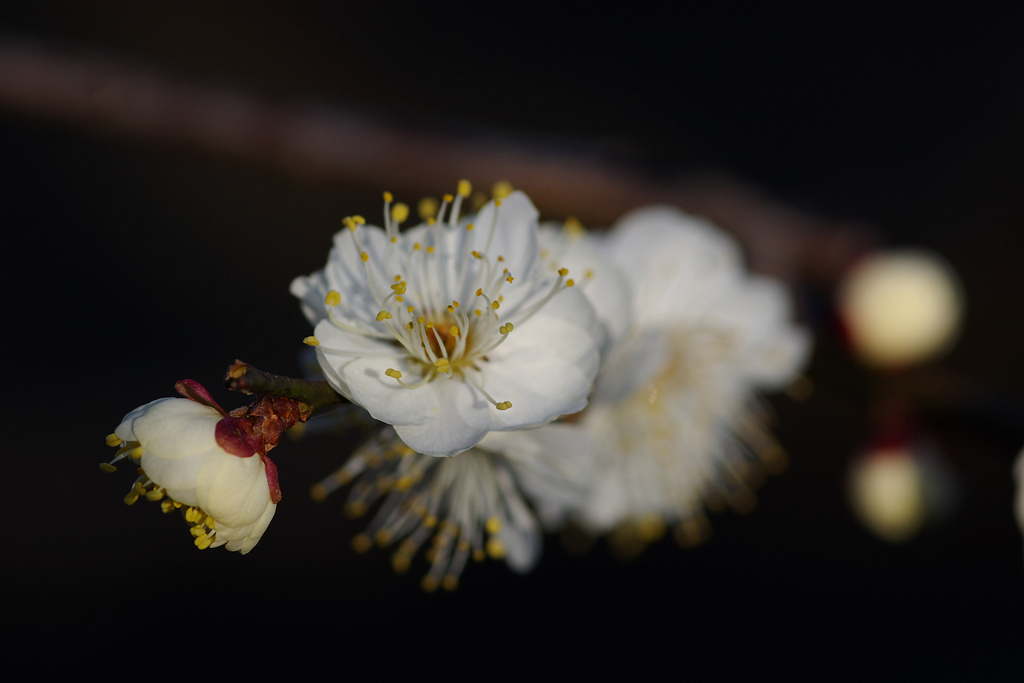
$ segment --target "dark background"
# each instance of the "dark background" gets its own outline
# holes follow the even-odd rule
[[[629,666],[682,678],[696,673],[920,674],[1019,678],[1024,633],[1022,543],[1012,516],[1011,460],[1022,442],[1012,412],[1024,388],[1021,276],[1024,160],[1024,51],[1019,10],[911,8],[883,13],[773,5],[667,10],[633,3],[603,12],[589,4],[534,10],[509,6],[496,13],[479,4],[412,9],[377,3],[180,3],[162,9],[133,2],[5,5],[0,20],[6,35],[64,43],[155,66],[188,79],[248,88],[265,95],[346,105],[404,122],[580,146],[658,178],[709,167],[746,179],[786,203],[832,219],[870,222],[893,244],[921,244],[943,253],[961,274],[970,306],[963,339],[943,364],[999,394],[1011,421],[1001,426],[948,413],[925,423],[959,477],[962,501],[956,516],[903,545],[885,545],[856,524],[844,500],[844,475],[851,456],[869,436],[867,419],[881,382],[845,356],[814,291],[799,294],[820,338],[811,369],[817,390],[805,403],[775,397],[778,436],[791,455],[791,469],[768,482],[752,515],[715,515],[713,539],[686,551],[666,539],[629,564],[613,560],[601,543],[583,557],[569,554],[551,537],[538,570],[520,577],[494,561],[468,567],[456,593],[423,594],[420,563],[408,576],[394,576],[386,552],[355,555],[348,543],[364,522],[344,519],[341,495],[314,505],[307,487],[342,463],[350,444],[327,437],[282,445],[275,453],[285,498],[272,525],[252,555],[194,551],[182,524],[143,502],[125,509],[126,476],[100,474],[95,464],[111,456],[103,441],[129,409],[170,393],[178,378],[199,379],[229,408],[244,402],[219,387],[224,370],[236,356],[267,370],[295,375],[306,324],[286,288],[294,276],[320,268],[342,215],[377,212],[381,187],[342,183],[187,148],[63,126],[0,110],[0,223],[3,227],[6,324],[5,401],[4,665],[28,668],[102,666],[121,675],[274,665],[326,670],[341,680],[358,670],[484,676]],[[435,193],[453,189],[456,178],[444,178]]]

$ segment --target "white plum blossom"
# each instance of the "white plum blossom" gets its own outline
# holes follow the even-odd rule
[[[584,503],[591,486],[593,446],[586,433],[570,425],[554,424],[531,430],[489,433],[478,445],[452,458],[437,458],[415,452],[398,439],[394,429],[386,426],[376,437],[357,451],[342,468],[312,488],[312,496],[319,501],[341,486],[353,481],[346,506],[349,515],[360,516],[382,498],[379,508],[365,531],[354,538],[353,546],[363,553],[376,543],[383,547],[398,544],[391,561],[397,572],[406,572],[418,550],[430,540],[426,558],[431,567],[421,583],[426,590],[454,589],[468,560],[502,559],[516,572],[530,571],[539,559],[542,541],[541,527],[555,525]]]
[[[316,331],[306,342],[314,346],[325,377],[334,389],[384,423],[393,425],[398,436],[418,453],[449,457],[475,446],[488,433],[535,427],[584,408],[598,369],[604,335],[586,296],[579,291],[565,266],[552,271],[545,267],[539,254],[537,212],[525,194],[515,192],[486,204],[476,216],[459,217],[462,200],[471,189],[464,180],[456,197],[446,196],[437,217],[401,233],[398,225],[409,213],[405,205],[392,205],[390,193],[385,193],[385,227],[370,226],[359,216],[346,219],[346,228],[337,234],[325,269],[295,280],[290,287]]]
[[[652,207],[629,213],[615,227],[599,247],[627,279],[632,318],[628,332],[608,351],[587,410],[580,416],[579,424],[591,434],[597,447],[595,487],[578,519],[594,534],[629,528],[645,542],[661,534],[666,524],[677,524],[677,538],[684,543],[698,542],[708,531],[703,509],[726,501],[741,509],[754,501],[745,481],[756,473],[755,462],[783,456],[764,424],[757,399],[759,392],[785,388],[796,376],[808,356],[811,340],[806,330],[794,324],[789,294],[778,281],[746,273],[738,244],[710,224],[670,208]],[[592,299],[601,321],[617,316],[605,296]]]
[[[163,398],[139,407],[127,414],[113,433],[107,437],[107,444],[119,448],[112,462],[100,464],[104,471],[114,471],[116,462],[129,459],[138,465],[139,475],[124,503],[132,504],[140,497],[159,502],[165,514],[180,509],[190,526],[195,545],[201,549],[225,545],[228,550],[246,554],[257,544],[273,518],[280,495],[276,467],[260,450],[259,443],[245,433],[244,424],[226,414],[202,386],[190,379],[176,385],[187,398]]]

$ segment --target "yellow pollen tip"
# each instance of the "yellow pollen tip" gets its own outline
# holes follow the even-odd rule
[[[499,410],[505,410],[509,409],[513,406],[510,401],[506,401],[496,404],[496,408]]]
[[[478,251],[474,250],[470,253],[474,258],[481,259],[482,257],[482,253]]]
[[[435,247],[433,246],[429,246],[426,248],[426,252],[429,254],[435,253]]]
[[[451,305],[450,305],[446,307],[446,308],[448,312],[453,313],[454,311],[454,307]]]
[[[504,557],[506,552],[503,544],[495,538],[488,539],[486,546],[486,550],[489,556],[494,559],[500,559]]]
[[[420,243],[414,243],[413,248],[414,251],[418,251],[422,248],[421,247]]]
[[[404,301],[404,298],[400,295],[395,297],[395,300],[400,303]]]
[[[469,196],[472,191],[472,184],[467,179],[459,180],[457,188],[457,193],[464,198]]]
[[[121,439],[115,434],[111,433],[105,437],[105,441],[108,446],[113,447],[119,446],[121,443]]]
[[[466,230],[468,231],[472,231],[474,228],[475,227],[473,223],[469,223],[468,225],[467,223]]]
[[[139,494],[133,491],[125,495],[124,502],[127,505],[131,505],[135,503],[139,498]]]
[[[452,304],[455,308],[459,308],[460,306],[459,302],[453,300],[453,304]]]
[[[365,534],[359,534],[352,539],[352,548],[358,553],[366,553],[373,547],[373,541]]]
[[[497,258],[497,261],[500,262],[504,262],[505,260],[503,256],[501,255],[500,254]]]
[[[362,252],[360,255],[361,260],[364,262],[368,262],[369,258],[369,256],[367,252]]]
[[[445,358],[439,358],[432,363],[439,369],[446,367],[450,365],[450,361]]]
[[[483,291],[482,288],[478,288],[478,289],[476,292],[476,296],[481,296],[483,295]]]
[[[495,199],[495,205],[496,207],[500,207],[502,203],[500,199]]]
[[[130,457],[135,460],[139,460],[143,454],[143,448],[140,446],[133,449],[130,453]]]
[[[478,309],[475,309],[474,312],[478,317],[481,316],[482,316],[482,312]]]
[[[427,217],[426,221],[428,225],[433,225],[436,223],[436,219],[432,217]]]
[[[345,217],[342,221],[345,226],[351,231],[355,231],[356,227],[357,227],[355,221],[350,217]]]
[[[511,284],[514,280],[514,277],[512,276],[508,276],[506,279],[507,282]]]
[[[104,472],[109,473],[115,472],[117,468],[110,464],[102,461],[99,465],[100,470]]]
[[[316,502],[323,502],[328,497],[329,493],[327,487],[319,483],[310,488],[310,497]]]
[[[443,194],[443,201],[451,203],[454,199],[453,195],[449,194],[445,194],[444,196]]]
[[[388,191],[384,191],[383,194],[384,201],[389,203],[393,201],[393,197],[392,193]]]
[[[412,330],[414,328],[414,324],[412,322],[408,322],[410,323],[407,323],[406,327],[408,330]]]
[[[403,222],[409,217],[409,206],[403,203],[397,203],[392,206],[391,213],[392,220],[399,224]]]
[[[426,322],[424,317],[422,316],[421,315],[418,319],[418,322],[422,324]]]
[[[309,336],[303,339],[303,343],[309,346],[319,346],[320,342],[315,336]]]
[[[563,277],[567,276],[569,272],[568,269],[563,267],[564,268],[561,268],[557,271],[559,275]]]
[[[458,336],[459,332],[459,327],[456,325],[454,325],[450,327],[449,332],[452,336]]]
[[[414,306],[408,306],[407,310],[410,314],[414,312],[415,308]]]
[[[507,323],[499,327],[499,332],[502,334],[507,334],[511,332],[514,328],[512,323]]]
[[[389,319],[393,318],[392,314],[385,310],[382,310],[377,314],[376,319],[379,322]]]
[[[584,272],[585,277],[589,279],[594,277],[594,272],[592,269],[588,269]]]
[[[420,218],[424,220],[436,216],[439,206],[438,201],[432,197],[425,197],[420,200],[417,207]]]
[[[438,581],[434,576],[428,575],[422,579],[421,584],[422,587],[425,592],[431,593],[436,591],[438,587]]]
[[[366,222],[365,218],[364,218],[360,215],[354,215],[352,218],[353,222],[354,222],[359,225],[364,225]]]
[[[497,309],[500,307],[500,303],[497,301],[493,301],[491,304],[491,308],[496,310]]]
[[[443,579],[441,584],[443,589],[450,592],[455,590],[458,586],[459,580],[457,576],[452,574],[447,574]]]
[[[492,188],[492,196],[498,200],[502,199],[510,195],[514,189],[512,185],[507,181],[502,180],[495,183]]]
[[[392,368],[386,369],[385,375],[396,379],[400,379],[403,376],[401,372]]]
[[[496,534],[500,531],[502,526],[500,521],[497,517],[491,516],[486,521],[485,528],[489,534]]]
[[[570,287],[574,286],[575,283],[573,279],[572,280],[571,278],[566,281],[566,287]]]
[[[341,297],[340,293],[336,290],[332,290],[327,293],[325,300],[325,305],[330,306],[338,306],[341,302]]]

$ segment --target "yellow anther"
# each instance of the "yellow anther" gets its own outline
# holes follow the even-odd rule
[[[450,313],[454,313],[454,306],[450,305],[449,304],[446,308],[446,310]]]
[[[390,239],[391,243],[397,243],[398,239],[397,237],[393,236]]]
[[[418,321],[421,325],[422,324],[426,322],[424,317],[422,316],[421,315],[418,319]]]
[[[207,515],[205,519],[205,525],[211,529],[215,528],[215,521],[212,516],[208,515]]]
[[[500,307],[500,303],[497,301],[492,301],[491,306],[491,308],[496,310]]]
[[[392,193],[388,191],[384,191],[383,194],[384,201],[390,203],[393,201],[393,197]]]
[[[418,204],[418,211],[420,218],[424,220],[436,216],[439,206],[438,201],[432,197],[423,197]]]
[[[463,179],[459,180],[457,188],[457,193],[464,198],[469,196],[472,191],[472,186],[470,181]]]
[[[459,308],[460,306],[459,302],[454,300],[452,305],[456,308]]]
[[[204,550],[208,548],[212,545],[213,539],[210,537],[204,535],[196,539],[194,542],[197,548],[201,550]]]
[[[398,294],[403,294],[406,292],[407,286],[405,282],[400,281],[390,286]]]
[[[392,559],[392,566],[394,571],[399,574],[404,574],[410,569],[410,559],[407,555],[396,552]]]
[[[478,290],[476,290],[476,296],[481,296],[483,295],[483,291],[482,288],[478,288]]]
[[[439,358],[433,362],[437,368],[442,370],[450,365],[450,361],[446,358]]]
[[[364,262],[368,262],[369,258],[369,256],[367,252],[362,252],[360,255],[361,260]]]
[[[411,487],[413,483],[413,479],[408,476],[403,476],[398,479],[395,484],[394,488],[399,491],[406,491]]]
[[[350,231],[355,231],[356,227],[356,224],[352,217],[345,217],[342,222]]]
[[[570,279],[566,280],[566,287],[570,287],[574,286],[575,282],[571,277]]]
[[[139,460],[143,454],[143,448],[140,446],[135,448],[130,451],[130,457],[135,460]]]
[[[146,490],[140,482],[135,482],[133,486],[133,490],[141,496],[146,494]]]
[[[361,533],[355,536],[352,541],[352,548],[358,553],[364,553],[372,549],[373,543],[369,536]]]
[[[450,335],[454,336],[458,336],[459,332],[460,331],[458,326],[456,325],[452,325],[449,330]]]
[[[453,591],[457,588],[459,580],[457,576],[452,574],[447,574],[443,579],[441,585],[444,590],[449,591]]]
[[[402,223],[408,218],[409,212],[409,207],[404,203],[395,203],[391,209],[391,216],[393,221],[397,223]]]
[[[418,251],[422,248],[421,247],[420,243],[416,242],[418,243],[414,243],[413,248],[414,251]]]
[[[352,218],[355,223],[360,225],[364,225],[366,222],[365,218],[364,218],[360,215],[354,215]]]
[[[190,528],[190,532],[193,537],[199,537],[205,535],[205,529],[201,526],[194,526]]]
[[[396,379],[400,379],[403,375],[400,371],[392,368],[386,369],[385,375]]]
[[[503,256],[501,255],[500,254],[497,258],[497,261],[500,262],[504,262],[505,260]]]
[[[317,502],[321,502],[325,500],[329,494],[327,487],[320,483],[318,483],[311,487],[310,492],[310,497]]]
[[[315,336],[309,336],[303,339],[303,343],[310,346],[319,346],[320,342]]]
[[[454,199],[453,195],[449,194],[446,194],[442,196],[443,200],[443,201],[451,203]]]
[[[472,231],[474,228],[475,227],[473,223],[469,223],[466,227],[467,232],[470,231]]]
[[[509,409],[513,406],[510,401],[506,401],[496,404],[496,408],[499,410],[505,410]]]
[[[436,219],[432,217],[429,217],[425,219],[427,224],[432,226],[436,223]]]
[[[411,314],[412,313],[414,312],[415,308],[415,307],[410,305],[410,306],[407,307],[407,312]]]
[[[506,553],[506,550],[503,544],[496,538],[490,538],[486,544],[486,549],[489,556],[494,559],[500,559],[504,557]]]
[[[513,190],[513,186],[507,181],[503,180],[495,183],[492,188],[492,196],[496,199],[501,199],[510,195]]]
[[[391,532],[387,529],[379,529],[375,535],[375,540],[379,546],[384,547],[390,544],[392,540],[393,536]]]
[[[492,516],[487,519],[485,525],[486,530],[490,534],[496,534],[500,531],[502,526],[500,520],[496,517]]]
[[[376,321],[381,322],[381,321],[393,318],[392,314],[385,310],[381,310],[376,317]]]
[[[175,509],[175,502],[169,499],[166,499],[161,502],[161,509],[164,514],[168,514]]]
[[[148,492],[145,497],[151,502],[156,501],[162,499],[165,495],[165,491],[162,489],[155,489]]]
[[[470,252],[472,253],[471,254],[474,258],[481,259],[483,256],[481,252],[474,250]]]
[[[593,278],[594,274],[594,273],[593,269],[588,269],[584,272],[585,278],[589,279]]]
[[[117,467],[105,462],[99,463],[100,470],[107,473],[111,473],[116,471]]]
[[[564,268],[561,268],[557,271],[559,275],[563,277],[567,276],[569,272],[568,269],[563,267]]]
[[[412,330],[414,328],[414,324],[412,322],[408,322],[410,323],[407,323],[406,327],[408,330]]]
[[[330,306],[338,306],[341,302],[341,297],[340,293],[336,290],[332,290],[327,293],[325,300],[325,305]]]
[[[127,505],[131,505],[138,500],[139,496],[136,492],[132,491],[124,497],[124,503]]]
[[[475,309],[474,311],[475,315],[480,316],[482,316],[482,312],[478,309]]]
[[[512,323],[508,323],[499,327],[499,332],[502,334],[507,334],[511,332],[513,328]]]
[[[433,515],[429,515],[423,520],[423,525],[428,528],[432,528],[436,526],[438,522],[437,518]]]
[[[434,246],[429,246],[426,248],[426,252],[429,254],[435,253],[435,251],[436,251]]]
[[[121,439],[117,435],[112,433],[105,437],[105,441],[108,446],[113,447],[119,446],[121,443]]]
[[[472,554],[474,561],[478,562],[482,562],[486,557],[486,553],[481,549],[475,549]]]
[[[506,279],[507,282],[511,284],[514,280],[514,277],[512,276],[508,276]]]
[[[400,295],[399,295],[395,297],[396,302],[398,302],[400,303],[404,301],[404,298]]]
[[[495,205],[496,207],[500,207],[502,204],[501,200],[499,199],[495,199]]]
[[[438,587],[438,581],[433,575],[428,575],[422,578],[421,585],[423,590],[429,593],[435,592]]]
[[[577,239],[582,236],[585,232],[584,226],[582,224],[577,218],[570,216],[566,220],[563,226],[563,229],[570,238]]]

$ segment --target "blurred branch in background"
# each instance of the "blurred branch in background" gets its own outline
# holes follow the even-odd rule
[[[147,66],[69,46],[46,44],[10,36],[0,37],[0,107],[28,116],[146,141],[170,142],[284,168],[299,174],[331,178],[365,187],[420,195],[437,193],[464,176],[485,187],[504,179],[525,190],[546,216],[575,215],[592,225],[609,225],[629,209],[652,203],[671,203],[708,218],[734,233],[745,244],[753,269],[787,279],[801,278],[825,286],[833,285],[849,264],[878,240],[872,231],[861,225],[833,222],[785,206],[752,187],[717,173],[665,180],[648,177],[642,170],[609,163],[584,149],[559,150],[497,134],[464,135],[387,122],[341,107],[268,97],[238,89],[188,81]]]

